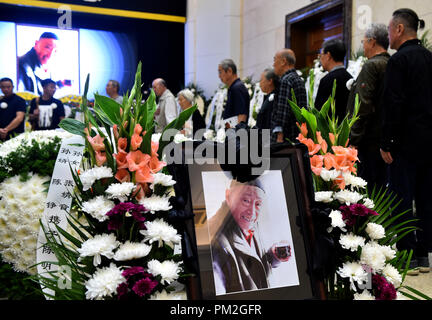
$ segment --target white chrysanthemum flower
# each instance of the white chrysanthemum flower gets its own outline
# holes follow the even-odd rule
[[[323,168],[320,173],[320,177],[325,181],[332,181],[339,177],[341,173],[339,170],[331,169],[333,170],[328,170],[324,168]]]
[[[396,256],[396,248],[393,249],[392,247],[388,246],[383,246],[381,245],[379,246],[382,252],[386,258],[386,262],[387,261],[394,259]]]
[[[367,182],[363,179],[354,175],[353,175],[349,172],[345,172],[342,174],[346,185],[350,185],[353,187],[357,187],[364,188],[367,186]]]
[[[341,235],[339,242],[343,248],[349,250],[353,252],[357,251],[359,246],[362,247],[365,245],[365,238],[358,236],[351,232],[345,235]]]
[[[351,288],[355,291],[356,291],[356,287],[355,287],[354,283],[363,284],[365,284],[368,280],[368,273],[366,272],[361,264],[357,262],[348,262],[343,264],[343,266],[338,269],[337,272],[341,277],[345,278],[349,278],[351,284]]]
[[[87,290],[86,293],[86,298],[93,300],[101,300],[105,297],[112,297],[116,292],[118,286],[127,280],[122,276],[122,271],[112,263],[111,263],[109,267],[98,269],[96,271],[90,279],[86,281],[85,286]]]
[[[349,205],[358,203],[363,197],[360,193],[346,190],[343,190],[339,191],[334,194],[334,198],[343,204]]]
[[[152,190],[154,189],[154,185],[158,185],[157,184],[167,187],[173,186],[176,182],[172,177],[171,175],[167,175],[162,173],[157,173],[152,175],[154,179],[153,183],[149,186]]]
[[[109,167],[102,166],[100,167],[96,167],[85,171],[81,174],[79,176],[80,180],[83,185],[83,190],[86,191],[91,188],[91,187],[96,180],[99,180],[105,178],[109,178],[113,177],[113,173],[111,168]]]
[[[331,191],[322,191],[318,192],[315,192],[315,201],[320,202],[329,203],[333,201],[333,192]]]
[[[147,265],[148,269],[148,272],[156,276],[159,275],[161,276],[161,283],[164,284],[166,283],[169,284],[177,279],[178,279],[180,271],[182,270],[179,264],[171,260],[167,260],[162,262],[154,259],[149,261]]]
[[[340,229],[344,232],[346,232],[346,228],[345,230],[346,225],[343,219],[342,213],[338,210],[332,210],[329,216],[331,219],[332,220],[331,225],[333,228],[337,228],[336,227]]]
[[[97,235],[93,238],[89,239],[82,244],[81,248],[76,249],[80,253],[80,257],[92,256],[94,257],[93,262],[94,266],[98,266],[101,262],[101,257],[102,255],[110,259],[112,259],[114,255],[113,251],[118,247],[120,243],[116,240],[116,236],[113,234],[103,234],[101,235]]]
[[[385,229],[380,225],[375,223],[369,222],[371,223],[368,223],[366,228],[366,232],[371,239],[373,240],[377,240],[381,239],[385,237]]]
[[[141,204],[152,213],[159,211],[167,211],[171,209],[172,207],[169,201],[170,196],[159,196],[152,195],[152,196],[147,198],[143,198],[140,200],[140,204]]]
[[[363,202],[364,206],[368,207],[367,208],[372,210],[373,208],[374,210],[375,205],[373,201],[371,199],[367,198],[363,198]]]
[[[386,259],[386,257],[380,245],[374,242],[369,242],[363,246],[360,259],[361,263],[365,264],[369,266],[373,269],[374,272],[378,272],[382,271],[385,265]]]
[[[375,300],[375,297],[367,290],[363,290],[363,292],[361,293],[355,293],[354,296],[354,300]]]
[[[186,141],[191,141],[192,139],[187,137],[183,134],[179,133],[177,133],[174,137],[173,139],[174,143],[178,144]]]
[[[160,291],[162,292],[157,292],[150,296],[149,300],[187,300],[187,296],[185,291],[178,292],[168,293],[164,290]]]
[[[97,196],[97,197],[83,203],[82,206],[82,210],[87,213],[89,214],[100,222],[102,222],[108,219],[108,216],[105,214],[112,209],[115,205],[113,201],[109,200],[103,196]]]
[[[389,282],[393,284],[395,288],[398,288],[402,282],[402,277],[401,275],[395,267],[389,264],[387,264],[382,271],[382,273],[386,278]]]
[[[105,192],[108,194],[108,198],[113,199],[117,199],[123,202],[127,200],[127,199],[135,188],[136,187],[134,183],[130,182],[124,182],[122,183],[115,183],[110,185]]]
[[[8,263],[12,264],[14,269],[21,272],[30,272],[29,266],[36,264],[35,255],[35,244],[40,228],[39,220],[42,216],[45,206],[46,194],[43,190],[45,189],[44,183],[49,181],[49,177],[41,177],[30,172],[28,181],[21,181],[19,176],[15,176],[4,180],[0,185],[0,252],[3,256],[7,255]],[[32,259],[23,251],[29,249],[33,251]],[[26,258],[22,257],[26,254]]]
[[[174,248],[174,244],[180,243],[181,237],[177,232],[178,231],[162,219],[156,219],[152,221],[145,222],[146,230],[140,230],[140,233],[144,235],[145,237],[144,241],[148,241],[151,245],[154,242],[158,242],[158,247],[162,247],[163,243],[167,244],[169,247]]]
[[[115,252],[114,256],[114,260],[119,261],[124,261],[142,258],[146,256],[150,253],[152,247],[143,243],[135,243],[128,241],[125,243],[120,245],[119,249]]]

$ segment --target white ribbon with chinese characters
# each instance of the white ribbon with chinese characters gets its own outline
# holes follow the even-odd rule
[[[67,213],[70,210],[72,201],[72,192],[75,186],[70,167],[74,171],[79,168],[82,159],[85,141],[81,136],[76,135],[63,140],[57,157],[56,162],[52,176],[44,211],[41,221],[47,232],[51,232],[55,237],[59,236],[56,225],[65,230],[67,227]],[[51,248],[47,245],[47,241],[42,227],[39,232],[36,257],[38,273],[46,277],[50,277],[46,272],[53,272],[58,271],[59,267],[51,262],[57,262],[57,258]],[[53,295],[53,291],[47,288],[42,288],[44,292]]]

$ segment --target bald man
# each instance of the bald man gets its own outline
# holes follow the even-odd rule
[[[162,78],[157,78],[152,82],[152,87],[156,95],[159,99],[158,108],[155,114],[155,120],[157,123],[156,132],[160,134],[167,125],[178,117],[179,113],[176,102],[175,97],[167,87],[166,83]]]
[[[271,126],[272,133],[271,138],[271,143],[280,143],[288,140],[294,142],[299,132],[296,124],[296,120],[289,104],[288,99],[293,100],[291,92],[293,90],[299,107],[302,108],[307,106],[306,90],[303,79],[297,74],[295,67],[296,60],[294,51],[290,49],[284,48],[275,53],[273,66],[274,71],[281,79],[277,100],[272,113]]]

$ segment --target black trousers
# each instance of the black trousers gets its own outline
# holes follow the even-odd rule
[[[385,187],[387,184],[387,164],[383,160],[380,153],[379,148],[371,148],[359,146],[358,149],[358,156],[359,160],[358,167],[358,176],[362,178],[368,182],[368,187],[371,191],[375,185],[378,191],[380,187]]]
[[[432,250],[432,195],[430,189],[432,178],[432,167],[430,163],[415,163],[414,158],[418,155],[412,155],[410,159],[408,156],[393,156],[394,160],[389,169],[389,188],[397,194],[403,200],[396,209],[394,214],[400,213],[406,210],[411,210],[396,222],[400,222],[415,218],[420,220],[415,223],[409,225],[416,225],[419,229],[415,233],[411,232],[400,240],[397,244],[398,250],[410,249],[414,249],[414,255],[418,257],[426,257]],[[416,207],[415,217],[413,214],[413,199]]]

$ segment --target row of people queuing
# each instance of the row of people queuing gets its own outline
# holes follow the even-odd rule
[[[370,187],[387,187],[401,199],[397,212],[409,211],[397,223],[416,217],[418,230],[410,233],[398,242],[399,250],[410,249],[414,251],[411,268],[416,268],[412,273],[429,270],[428,252],[432,252],[432,206],[428,203],[429,184],[432,179],[432,168],[430,158],[425,152],[432,143],[432,53],[423,47],[417,35],[418,29],[423,29],[425,24],[413,10],[404,8],[395,11],[388,25],[380,24],[372,24],[365,33],[362,41],[365,55],[368,59],[350,89],[345,85],[352,77],[343,66],[347,48],[341,40],[332,39],[323,43],[319,59],[322,66],[328,74],[321,79],[314,103],[319,110],[331,95],[334,81],[336,81],[335,106],[337,119],[341,122],[347,114],[353,114],[356,94],[360,100],[359,119],[352,128],[349,144],[358,150],[358,175],[365,179]],[[261,129],[271,129],[271,143],[280,143],[288,140],[296,143],[299,131],[288,101],[294,92],[297,103],[300,108],[307,106],[307,97],[304,81],[297,73],[295,68],[296,60],[295,53],[290,49],[282,49],[274,55],[273,68],[267,69],[261,74],[260,87],[266,96],[258,116],[256,126]],[[249,114],[249,95],[245,86],[237,75],[236,64],[230,59],[224,59],[218,66],[219,78],[228,87],[227,100],[222,117],[228,124],[243,122],[247,125]],[[390,57],[388,47],[398,51]],[[415,213],[412,205],[415,200]]]

